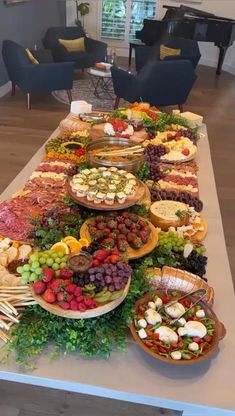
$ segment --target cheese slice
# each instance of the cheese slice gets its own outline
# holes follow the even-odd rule
[[[162,201],[157,201],[152,204],[150,208],[150,218],[152,223],[156,226],[161,228],[162,230],[167,231],[171,227],[179,227],[188,224],[189,219],[188,210],[188,206],[183,203],[175,201],[161,200]],[[177,213],[181,213],[181,216],[177,215]]]

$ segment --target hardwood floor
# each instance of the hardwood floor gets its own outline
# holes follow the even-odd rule
[[[214,68],[198,67],[198,79],[185,108],[190,111],[203,115],[208,127],[209,137],[217,187],[224,227],[226,241],[232,272],[235,280],[235,194],[234,190],[235,168],[235,142],[234,138],[235,124],[234,108],[235,104],[235,77],[224,72],[220,77],[216,77]],[[68,107],[58,102],[50,95],[37,96],[33,95],[31,112],[26,109],[26,97],[18,90],[15,97],[6,96],[0,100],[0,191],[2,191],[18,173],[56,127],[61,119],[65,117],[68,112]],[[85,416],[126,415],[136,416],[144,414],[145,416],[172,415],[172,412],[157,410],[153,408],[98,398],[90,398],[86,396],[29,386],[25,386],[12,383],[0,382],[0,416],[75,416],[81,413]]]

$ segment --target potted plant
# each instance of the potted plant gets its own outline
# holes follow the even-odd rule
[[[75,23],[78,25],[82,25],[84,29],[84,19],[85,15],[89,14],[90,10],[90,4],[87,2],[81,2],[80,4],[78,0],[76,0],[76,8],[77,20],[76,18]],[[80,16],[81,20],[79,18]]]

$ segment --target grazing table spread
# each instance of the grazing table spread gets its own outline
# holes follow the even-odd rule
[[[0,363],[0,379],[82,393],[182,411],[184,416],[235,415],[235,399],[233,391],[235,332],[234,318],[235,312],[233,285],[226,249],[206,129],[205,124],[199,130],[190,129],[185,121],[165,115],[161,116],[168,121],[168,132],[164,134],[160,113],[156,108],[136,106],[126,120],[124,111],[116,112],[109,118],[104,114],[103,125],[94,125],[94,137],[113,136],[112,143],[88,155],[88,160],[98,160],[91,166],[85,165],[88,136],[86,132],[87,122],[70,115],[64,120],[46,143],[47,157],[43,146],[1,195],[1,201],[20,198],[37,198],[31,213],[25,204],[25,217],[19,217],[19,227],[11,228],[8,223],[12,211],[7,211],[7,223],[3,219],[8,205],[0,204],[0,248],[1,278],[4,268],[9,271],[7,285],[0,287],[0,312],[13,319],[13,352],[6,360],[4,345],[0,350],[7,362]],[[92,351],[78,341],[78,348],[83,355],[75,352],[71,345],[66,345],[67,354],[59,354],[51,361],[52,346],[43,350],[33,369],[19,359],[20,343],[20,330],[27,331],[27,323],[34,330],[32,319],[39,313],[40,318],[34,331],[40,333],[50,313],[55,317],[52,325],[62,329],[62,322],[81,322],[80,331],[94,322],[93,330]],[[83,219],[82,223],[74,224],[74,234],[65,233],[52,242],[41,230],[37,233],[27,221],[27,215],[45,215],[45,206],[50,207],[53,216],[56,209],[65,214],[76,212]],[[127,350],[123,351],[110,347],[103,325],[107,324],[109,316],[117,326],[119,318],[124,328],[121,339],[112,339],[122,347],[126,326],[131,323],[132,338],[127,334]],[[97,355],[94,339],[99,338],[95,321],[102,323],[97,329],[102,335],[106,358]],[[45,181],[50,193],[37,196],[39,180]],[[129,164],[145,154],[146,160],[137,171]],[[57,187],[56,195],[49,185],[52,178],[63,182],[63,188]],[[142,122],[144,126],[147,118],[148,138],[142,128],[139,111],[145,110]],[[131,302],[129,322],[123,322],[121,315],[128,312],[127,303]],[[11,332],[1,332],[3,339],[11,344]],[[153,133],[153,124],[157,119],[161,128]],[[137,199],[139,183],[146,188]],[[8,279],[13,277],[18,280],[12,289]],[[119,142],[120,137],[129,138],[129,144]],[[74,330],[67,343],[73,342],[76,335]],[[110,167],[98,161],[106,159],[111,163]],[[197,147],[195,142],[196,135],[201,137]],[[193,291],[198,290],[201,294],[200,300]],[[3,326],[8,321],[1,315]],[[133,147],[127,163],[125,158],[130,151]],[[60,168],[66,163],[66,173]],[[114,136],[120,136],[114,145]],[[36,335],[25,332],[29,338]],[[40,250],[35,251],[36,241]],[[208,261],[206,266],[205,247]],[[14,212],[19,215],[19,207]],[[64,189],[69,191],[70,199]],[[55,221],[51,216],[49,223]],[[132,198],[134,206],[130,208]]]

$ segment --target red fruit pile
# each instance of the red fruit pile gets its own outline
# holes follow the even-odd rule
[[[83,296],[82,288],[73,283],[71,279],[73,275],[71,271],[65,268],[60,270],[60,276],[56,277],[54,269],[49,268],[43,269],[43,277],[41,281],[36,281],[33,285],[33,290],[36,295],[41,295],[44,300],[48,303],[53,304],[57,304],[63,309],[84,312],[88,309],[92,309],[97,307],[97,302],[88,296]]]
[[[147,222],[143,219],[132,213],[124,212],[120,214],[114,212],[104,215],[97,215],[89,225],[89,232],[92,239],[101,243],[103,247],[112,249],[117,248],[119,252],[124,253],[130,247],[134,249],[139,249],[143,245],[147,243],[151,232]]]
[[[120,253],[118,249],[116,248],[112,249],[100,249],[96,251],[93,255],[93,261],[92,266],[95,267],[96,267],[102,264],[113,264],[117,263],[120,259]]]

